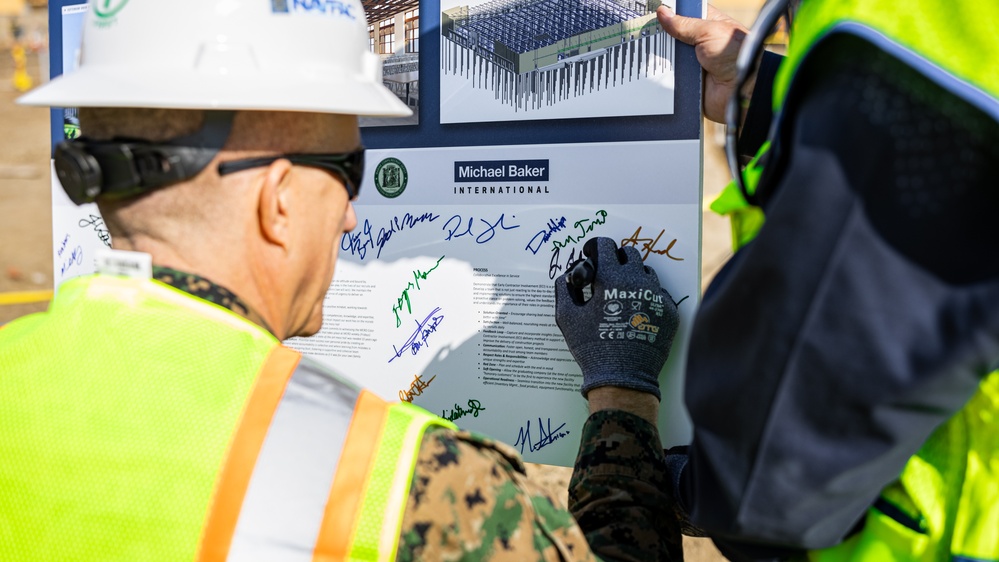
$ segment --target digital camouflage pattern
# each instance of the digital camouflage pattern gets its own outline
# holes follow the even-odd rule
[[[586,538],[562,503],[528,480],[523,462],[512,448],[472,432],[435,429],[425,435],[415,469],[400,539],[397,560],[404,562],[423,560],[478,560],[527,562],[571,560],[590,561],[597,560],[587,547]]]
[[[227,289],[208,280],[198,275],[160,266],[153,266],[153,278],[157,280],[194,296],[223,307],[255,323],[273,333],[261,316],[244,303],[239,297]]]
[[[528,479],[523,461],[513,448],[472,432],[433,428],[425,434],[416,464],[400,536],[397,561],[446,560],[531,562],[536,561],[682,561],[681,537],[673,515],[660,439],[655,427],[639,417],[620,411],[606,411],[593,414],[584,425],[580,452],[570,484],[570,510],[548,492]],[[166,284],[226,308],[266,328],[262,318],[232,292],[197,275],[155,265],[152,277]]]
[[[649,561],[654,560],[683,561],[683,553],[680,527],[673,509],[675,504],[664,463],[665,459],[657,429],[642,418],[622,411],[606,410],[592,414],[584,426],[581,444],[569,486],[569,508],[581,527],[586,530],[589,546],[605,560]]]
[[[605,411],[592,415],[583,427],[582,445],[570,485],[570,512],[561,502],[527,479],[524,464],[513,448],[471,432],[431,431],[425,437],[416,468],[401,534],[397,559],[402,562],[425,560],[557,561],[562,560],[683,561],[681,536],[672,509],[659,436],[655,427],[639,417],[620,411]]]

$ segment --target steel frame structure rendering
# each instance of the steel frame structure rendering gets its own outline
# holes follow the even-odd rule
[[[445,72],[470,77],[474,87],[492,88],[498,100],[513,105],[517,110],[537,108],[592,91],[612,87],[653,74],[670,71],[673,65],[673,39],[659,29],[654,13],[660,1],[636,2],[625,0],[493,0],[473,7],[460,6],[441,12],[442,68]]]

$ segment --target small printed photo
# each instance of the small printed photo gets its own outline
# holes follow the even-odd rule
[[[368,117],[358,120],[362,127],[417,125],[419,121],[420,90],[419,85],[419,21],[420,13],[418,0],[405,0],[401,2],[390,2],[378,3],[366,0],[364,6],[368,20],[369,50],[381,56],[383,84],[414,112],[410,117],[376,118]]]
[[[662,30],[654,14],[662,0],[441,0],[440,113],[442,123],[459,123],[673,114],[674,109],[675,65],[674,39]],[[664,3],[675,10],[675,0]]]

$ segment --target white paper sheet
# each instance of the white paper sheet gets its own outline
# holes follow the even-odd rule
[[[402,193],[387,199],[369,184],[356,205],[359,227],[343,237],[334,282],[325,300],[325,325],[317,336],[289,340],[288,344],[316,358],[390,400],[406,399],[456,423],[513,445],[528,461],[562,465],[572,464],[588,408],[579,393],[582,377],[554,321],[554,277],[580,256],[585,239],[602,235],[637,247],[679,304],[682,325],[663,375],[662,434],[666,445],[688,442],[690,429],[680,399],[685,343],[699,293],[699,141],[684,141],[370,151],[369,169],[391,158],[405,166],[406,185]],[[471,170],[498,169],[497,161],[508,167],[546,169],[548,181],[458,181]],[[671,183],[686,189],[663,189],[664,177]]]

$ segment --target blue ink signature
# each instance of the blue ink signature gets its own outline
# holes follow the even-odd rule
[[[395,355],[387,361],[390,363],[397,358],[401,357],[406,350],[411,350],[411,354],[415,355],[424,347],[428,345],[427,339],[432,334],[436,332],[438,326],[444,318],[444,314],[438,314],[442,308],[437,307],[425,318],[423,322],[416,322],[417,328],[401,348],[393,347]]]
[[[531,251],[535,256],[541,248],[541,246],[549,241],[554,233],[558,232],[566,228],[566,217],[563,216],[558,219],[549,219],[545,229],[538,232],[528,243],[525,249]]]
[[[83,228],[92,227],[95,232],[102,243],[109,248],[111,247],[111,240],[110,233],[101,217],[98,215],[89,214],[88,218],[82,219],[78,222],[78,227]]]
[[[395,216],[390,220],[387,227],[378,228],[377,234],[369,220],[365,219],[363,226],[357,231],[344,234],[341,241],[341,249],[357,256],[363,261],[366,257],[369,249],[377,247],[376,259],[380,257],[381,252],[394,234],[410,229],[421,223],[436,221],[440,216],[429,212],[418,215],[407,213],[401,217]]]
[[[472,228],[475,224],[475,217],[470,217],[466,223],[460,215],[453,215],[444,226],[442,230],[449,231],[445,241],[449,241],[455,238],[459,238],[465,236],[476,236],[475,241],[479,244],[483,244],[490,241],[495,235],[498,228],[505,230],[512,230],[520,227],[520,225],[507,226],[505,223],[505,212],[495,222],[491,223],[484,219],[478,219],[481,223],[485,224],[485,230],[476,235]],[[511,219],[516,219],[515,215],[511,215]]]
[[[81,246],[77,246],[72,250],[68,259],[62,264],[61,268],[60,275],[64,275],[73,265],[81,265],[83,262],[83,250]]]
[[[569,435],[569,430],[561,431],[566,424],[564,422],[553,430],[551,427],[551,418],[547,418],[547,429],[541,417],[538,418],[538,439],[536,443],[531,436],[531,424],[530,419],[525,426],[520,428],[517,439],[514,444],[515,447],[520,444],[520,453],[523,454],[525,445],[532,452],[538,451],[559,439]]]
[[[69,240],[69,236],[67,233],[63,239],[57,252],[57,256],[61,257],[63,253],[67,246]]]

